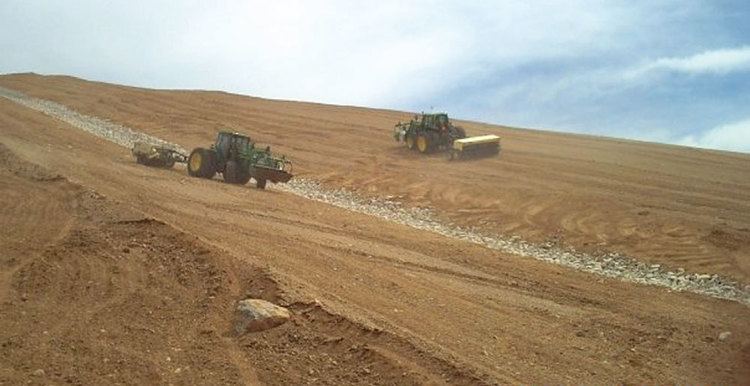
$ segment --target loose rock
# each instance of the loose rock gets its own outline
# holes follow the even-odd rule
[[[261,299],[246,299],[239,302],[237,308],[237,320],[235,324],[235,333],[242,334],[249,332],[257,332],[269,329],[283,324],[289,320],[291,315],[287,309]]]

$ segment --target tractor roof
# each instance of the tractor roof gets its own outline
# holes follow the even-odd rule
[[[221,135],[226,135],[242,137],[248,137],[249,139],[249,136],[241,133],[230,131],[223,130],[218,132]]]

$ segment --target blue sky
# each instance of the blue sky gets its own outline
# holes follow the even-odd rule
[[[411,110],[442,110],[461,118],[500,124],[603,135],[746,152],[750,152],[750,1],[592,1],[364,1],[75,1],[3,0],[0,4],[0,72],[33,72],[75,75],[89,79],[149,87],[216,89],[264,97]]]

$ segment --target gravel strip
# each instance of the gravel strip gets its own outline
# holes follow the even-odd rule
[[[350,191],[327,188],[314,181],[296,178],[286,184],[277,184],[276,189],[317,201],[456,239],[470,242],[513,255],[528,257],[604,276],[642,284],[661,286],[676,291],[685,291],[740,302],[750,306],[750,287],[716,275],[688,273],[681,269],[674,271],[666,271],[658,264],[646,264],[635,259],[618,253],[610,253],[596,256],[548,244],[532,244],[516,236],[509,237],[487,234],[476,228],[462,228],[439,221],[431,209],[405,207],[399,202],[387,199],[363,198]],[[58,103],[30,97],[12,90],[0,87],[0,96],[63,121],[75,127],[128,148],[137,140],[170,147],[185,153],[182,147],[118,124],[77,113]]]
[[[609,253],[596,256],[576,251],[571,248],[561,248],[551,244],[534,244],[527,242],[516,236],[508,237],[488,234],[476,228],[464,228],[446,224],[440,221],[430,209],[406,207],[396,201],[375,198],[365,199],[349,191],[341,189],[328,189],[313,180],[295,179],[286,184],[279,185],[278,189],[339,207],[370,215],[415,228],[429,231],[453,238],[478,244],[488,248],[519,256],[528,257],[573,268],[579,270],[631,282],[666,287],[675,291],[686,291],[709,296],[741,302],[750,306],[750,287],[716,275],[687,273],[681,269],[674,271],[666,271],[658,264],[647,264],[618,253]]]
[[[96,136],[100,137],[130,149],[133,147],[134,142],[145,142],[155,145],[169,147],[182,153],[185,154],[186,150],[180,146],[118,124],[94,117],[84,115],[72,110],[63,105],[50,101],[31,97],[11,89],[0,87],[0,96],[27,107],[62,121]]]

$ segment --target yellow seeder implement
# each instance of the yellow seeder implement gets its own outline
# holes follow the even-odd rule
[[[454,140],[451,148],[449,151],[448,156],[450,160],[481,156],[492,156],[498,154],[500,150],[500,138],[496,135],[484,135],[480,136],[470,137]]]

